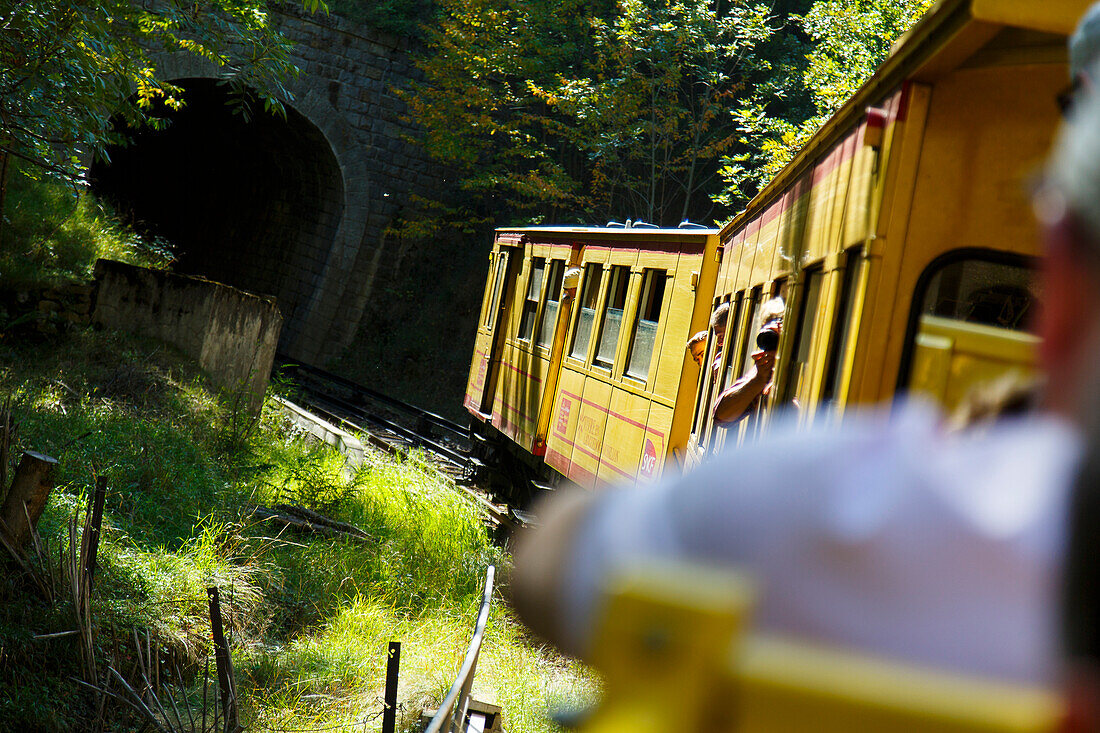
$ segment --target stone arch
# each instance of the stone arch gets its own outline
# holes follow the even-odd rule
[[[365,155],[355,143],[355,131],[328,100],[320,81],[303,76],[290,85],[291,99],[284,122],[254,115],[247,132],[229,114],[213,120],[218,74],[214,65],[188,54],[170,54],[157,58],[158,74],[187,89],[193,100],[190,124],[208,125],[206,130],[177,130],[166,139],[162,133],[140,133],[131,151],[117,150],[111,167],[93,167],[93,183],[140,219],[144,210],[162,220],[148,222],[154,232],[187,234],[190,251],[181,253],[178,269],[278,297],[285,320],[280,349],[303,361],[318,361],[325,348],[333,305],[340,302],[368,222],[369,185]],[[213,174],[224,180],[204,180],[192,171],[195,186],[210,186],[227,200],[172,179],[172,174],[148,170],[153,166],[187,158],[189,144],[193,154],[219,152],[237,162],[210,163]],[[139,203],[148,182],[153,184],[152,194],[166,193],[203,204],[198,212],[179,200],[160,207]],[[218,213],[219,204],[253,210]],[[232,166],[253,166],[253,176]],[[201,161],[183,160],[184,167]]]

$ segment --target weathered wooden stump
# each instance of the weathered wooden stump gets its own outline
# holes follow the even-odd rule
[[[16,550],[20,549],[30,540],[33,529],[41,515],[53,486],[54,469],[58,462],[55,458],[32,451],[25,451],[13,478],[11,486],[0,510],[0,521],[9,543]]]

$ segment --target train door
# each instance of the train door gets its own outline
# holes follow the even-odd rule
[[[514,248],[501,247],[495,258],[492,288],[484,326],[492,332],[492,339],[487,361],[488,369],[478,410],[484,415],[491,414],[497,385],[504,343],[509,320],[508,309],[512,299],[511,291],[514,287],[521,258]]]

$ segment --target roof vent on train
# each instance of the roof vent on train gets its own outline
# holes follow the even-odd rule
[[[707,225],[692,222],[688,219],[684,219],[684,220],[680,222],[677,228],[682,229],[696,229],[700,230],[704,229],[708,229]]]
[[[641,220],[634,221],[628,218],[625,223],[626,224],[615,221],[608,221],[604,228],[623,228],[630,229],[634,228],[647,229],[659,229],[660,227],[655,224],[651,224]]]

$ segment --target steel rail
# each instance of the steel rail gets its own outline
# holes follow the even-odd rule
[[[431,721],[425,729],[424,733],[452,733],[463,730],[469,706],[474,675],[488,620],[495,573],[495,566],[489,565],[486,571],[485,587],[473,635],[458,676],[455,680]]]
[[[407,443],[416,447],[425,447],[460,468],[465,468],[469,463],[468,457],[452,448],[380,416],[364,411],[361,407],[334,396],[306,386],[310,403],[314,407],[326,412],[331,417],[337,419],[349,426],[362,430],[363,426],[357,424],[334,412],[332,408],[343,410],[364,421],[395,434]]]
[[[468,436],[469,428],[427,410],[389,396],[340,376],[311,365],[299,363],[281,354],[276,354],[275,369],[289,367],[295,371],[304,372],[380,402],[423,418],[430,423],[464,438]]]

